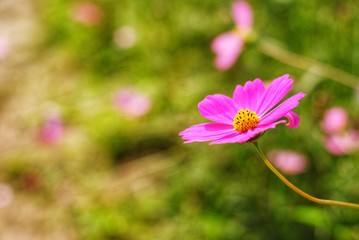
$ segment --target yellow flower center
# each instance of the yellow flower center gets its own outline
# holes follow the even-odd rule
[[[252,30],[250,29],[235,27],[233,30],[234,33],[240,38],[245,41],[248,39],[251,34]]]
[[[257,126],[259,122],[259,118],[256,113],[248,109],[240,109],[236,115],[233,120],[233,125],[234,129],[242,133],[254,128]]]

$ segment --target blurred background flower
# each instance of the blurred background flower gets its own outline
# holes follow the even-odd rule
[[[151,109],[152,105],[152,101],[150,97],[146,94],[135,89],[131,87],[124,87],[118,91],[115,97],[115,105],[122,115],[127,118],[140,117],[146,115]]]
[[[344,108],[340,107],[330,107],[332,108],[326,110],[324,114],[323,119],[321,123],[321,127],[324,132],[328,134],[332,134],[337,133],[342,131],[347,127],[348,123],[348,114],[346,110]]]
[[[325,141],[325,145],[328,151],[333,154],[336,155],[341,155],[350,154],[354,152],[359,150],[359,134],[357,131],[353,130],[349,130],[348,132],[333,134],[326,136]]]
[[[353,121],[349,119],[348,112],[344,108],[340,107],[331,107],[325,111],[322,121],[320,125],[322,130],[325,134],[325,139],[324,144],[327,150],[331,153],[335,155],[344,155],[353,153],[359,149],[359,135],[358,131],[351,126]]]
[[[251,6],[245,1],[235,1],[232,5],[232,16],[236,26],[232,31],[221,34],[214,39],[211,46],[212,50],[216,55],[214,62],[216,67],[220,70],[226,70],[233,66],[233,65],[241,53],[245,42],[251,33],[252,29],[253,13]]]
[[[273,150],[268,153],[268,158],[273,164],[276,167],[283,172],[290,175],[295,175],[303,173],[307,171],[308,164],[308,160],[307,157],[300,153],[292,151],[286,150]]]
[[[138,38],[137,35],[136,31],[133,27],[129,26],[121,26],[123,27],[119,27],[114,33],[114,37],[113,38],[114,42],[118,48],[125,49],[133,47],[136,43]]]
[[[0,60],[5,58],[7,57],[11,50],[10,42],[8,38],[4,36],[0,36]]]
[[[63,123],[59,114],[55,113],[50,113],[52,114],[47,115],[44,120],[40,128],[39,133],[39,140],[43,143],[49,145],[54,145],[60,142],[64,134],[65,129]]]
[[[98,5],[92,2],[88,2],[84,1],[85,2],[77,2],[73,8],[71,12],[71,15],[74,20],[85,25],[92,26],[97,24],[102,20],[103,14],[102,10],[100,9]]]
[[[12,187],[7,184],[3,183],[0,183],[0,208],[3,208],[11,204],[13,199],[13,191]]]

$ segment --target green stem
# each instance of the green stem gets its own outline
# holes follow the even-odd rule
[[[357,208],[359,208],[359,204],[350,203],[346,202],[331,200],[329,200],[317,198],[303,191],[290,182],[272,165],[263,152],[259,146],[257,142],[253,142],[254,145],[257,151],[264,162],[271,171],[286,185],[298,194],[303,197],[311,201],[319,204],[334,205],[346,207]]]
[[[259,42],[259,47],[264,54],[273,58],[281,62],[294,67],[307,71],[316,75],[330,79],[347,86],[357,89],[359,82],[359,77],[329,65],[320,62],[294,53],[284,49],[273,43],[264,39]]]

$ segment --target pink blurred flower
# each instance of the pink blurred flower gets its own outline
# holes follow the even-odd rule
[[[359,134],[358,132],[354,130],[350,130],[350,131],[342,133],[327,135],[325,141],[325,146],[329,152],[335,155],[343,155],[352,153],[359,150]]]
[[[321,127],[323,131],[329,134],[336,133],[340,132],[344,130],[348,122],[348,114],[346,110],[344,108],[340,107],[332,107],[325,112],[323,119],[321,123]]]
[[[116,106],[123,115],[128,118],[139,117],[143,116],[149,112],[152,106],[152,102],[150,98],[147,94],[140,92],[132,88],[128,87],[120,90],[116,95],[115,100],[115,104]]]
[[[217,69],[222,70],[227,70],[233,65],[240,54],[243,48],[244,44],[252,30],[253,18],[253,12],[251,6],[247,2],[243,1],[235,1],[232,6],[232,14],[234,21],[235,25],[235,29],[232,31],[224,33],[216,37],[213,41],[211,46],[212,50],[216,55],[214,63]]]
[[[266,89],[261,79],[249,81],[243,86],[237,85],[233,94],[233,98],[218,94],[208,96],[198,105],[199,111],[203,117],[214,122],[194,125],[179,133],[179,134],[186,143],[212,141],[211,144],[235,143],[244,143],[255,139],[269,129],[275,128],[279,123],[286,123],[287,127],[294,128],[298,126],[300,120],[298,115],[291,110],[299,105],[299,100],[306,95],[303,93],[298,93],[282,102],[283,97],[291,90],[293,84],[293,80],[289,78],[289,75],[284,75],[274,80]],[[284,119],[282,118],[287,118],[289,122]]]
[[[83,1],[85,2],[80,2],[76,4],[72,11],[72,18],[76,21],[83,24],[88,26],[92,26],[98,24],[101,20],[103,16],[103,13],[101,9],[95,4],[91,2],[87,2]]]
[[[3,36],[0,36],[0,60],[3,59],[8,56],[11,50],[10,42],[8,38]]]
[[[276,150],[278,151],[273,151],[269,153],[268,157],[271,162],[279,169],[285,173],[292,175],[296,175],[305,172],[307,168],[307,158],[303,155],[299,153],[292,151],[280,150]]]
[[[13,189],[8,184],[0,183],[0,208],[3,208],[11,204],[11,203],[13,199]]]
[[[50,145],[54,145],[60,141],[64,134],[64,126],[59,116],[53,115],[55,116],[48,116],[42,126],[39,133],[39,138],[42,143]]]

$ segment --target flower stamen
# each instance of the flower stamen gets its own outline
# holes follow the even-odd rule
[[[236,26],[233,30],[233,31],[236,35],[237,36],[241,39],[245,41],[249,38],[252,32],[252,30],[248,28],[249,29],[243,28]]]
[[[247,108],[248,109],[240,109],[237,113],[233,120],[233,126],[235,130],[240,132],[242,133],[254,128],[258,125],[260,119],[259,118],[256,113],[252,111]]]

